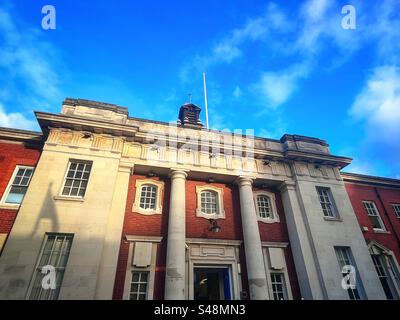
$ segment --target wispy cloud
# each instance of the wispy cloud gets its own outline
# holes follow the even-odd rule
[[[357,96],[348,113],[357,121],[361,121],[364,125],[365,137],[362,143],[367,154],[380,154],[385,155],[387,164],[393,167],[387,168],[389,173],[400,174],[400,165],[398,158],[400,155],[400,142],[399,144],[400,131],[400,68],[394,65],[388,65],[375,68],[361,92]]]
[[[383,136],[389,139],[394,136],[400,136],[400,68],[393,65],[376,68],[368,81],[362,90],[357,96],[350,110],[350,114],[357,119],[364,120],[369,128],[368,132],[373,132],[373,136]]]
[[[349,109],[349,114],[353,120],[361,123],[364,128],[365,135],[360,147],[363,151],[361,156],[365,158],[370,162],[375,161],[380,162],[382,167],[381,171],[388,175],[400,175],[400,163],[398,159],[400,155],[400,145],[399,141],[400,131],[400,22],[398,18],[400,7],[399,1],[386,0],[377,5],[374,23],[369,24],[367,28],[368,32],[364,41],[375,44],[375,60],[372,65],[371,71],[368,75],[365,84],[357,95]]]
[[[182,82],[188,81],[190,75],[193,70],[200,71],[211,67],[218,64],[229,64],[243,55],[243,47],[246,43],[269,39],[268,38],[271,31],[280,31],[287,30],[291,24],[290,24],[281,11],[279,11],[277,5],[273,3],[270,3],[267,8],[266,12],[262,15],[257,17],[249,18],[245,24],[241,27],[233,30],[225,37],[216,42],[212,47],[210,54],[203,55],[199,54],[192,60],[183,65],[180,73]]]
[[[261,76],[261,80],[253,86],[257,92],[261,93],[260,97],[265,101],[264,105],[270,108],[275,108],[285,103],[298,87],[298,82],[299,80],[307,77],[309,73],[309,66],[306,62],[302,64],[292,65],[291,67],[285,70],[273,72],[266,72]],[[265,109],[261,112],[267,111]]]
[[[48,42],[43,39],[42,29],[34,28],[15,22],[18,21],[16,15],[10,7],[6,7],[0,8],[0,88],[0,102],[2,105],[2,123],[7,124],[31,128],[31,123],[29,117],[33,116],[31,110],[36,108],[49,109],[55,104],[60,104],[61,94],[59,87],[60,79],[58,73],[62,69],[56,49]],[[21,126],[15,120],[20,118]],[[22,118],[17,117],[20,114]]]

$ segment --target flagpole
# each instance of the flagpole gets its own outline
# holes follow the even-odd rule
[[[204,93],[205,106],[206,120],[206,128],[209,129],[208,111],[207,95],[206,86],[206,76],[204,71],[203,73],[203,77]]]

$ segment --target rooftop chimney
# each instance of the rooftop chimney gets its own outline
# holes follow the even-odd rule
[[[197,106],[192,103],[185,103],[180,109],[178,119],[178,125],[186,127],[197,128],[201,128],[205,126],[202,124],[199,116],[201,111],[201,108]]]

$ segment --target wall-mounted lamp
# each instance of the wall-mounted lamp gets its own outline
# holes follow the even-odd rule
[[[210,219],[209,221],[211,225],[211,227],[207,230],[217,233],[221,231],[221,227],[217,224],[217,220],[213,219]]]

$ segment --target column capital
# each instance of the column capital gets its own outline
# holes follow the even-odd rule
[[[281,193],[290,190],[295,190],[296,188],[296,183],[292,181],[283,181],[278,187],[278,188]]]
[[[235,183],[240,186],[248,185],[252,186],[254,179],[253,177],[249,176],[240,176],[236,178]]]
[[[121,161],[120,162],[118,170],[119,172],[123,172],[133,174],[134,172],[134,164],[129,162]]]
[[[173,179],[177,178],[186,179],[187,175],[190,170],[178,168],[171,168],[170,171],[169,176],[172,180]]]

